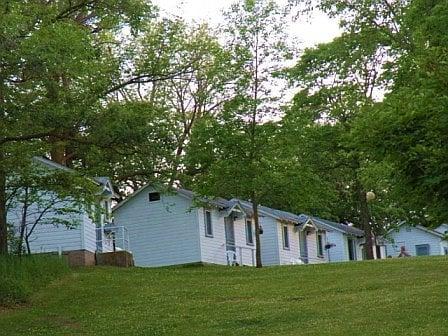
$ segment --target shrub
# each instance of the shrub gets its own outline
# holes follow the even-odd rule
[[[31,255],[20,258],[13,256],[0,256],[0,305],[5,305],[25,302],[29,299],[30,295],[38,289],[46,285],[53,280],[69,272],[68,266],[64,260],[56,256],[48,255]]]

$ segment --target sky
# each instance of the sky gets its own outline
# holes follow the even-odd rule
[[[228,7],[233,1],[231,0],[153,0],[153,3],[159,6],[162,15],[172,15],[182,17],[188,21],[204,22],[205,21],[214,24],[218,24],[223,21],[221,13],[223,9]],[[324,14],[316,14],[308,20],[302,20],[293,24],[290,28],[290,33],[293,38],[298,38],[302,43],[301,47],[310,47],[318,43],[331,41],[335,37],[339,35],[340,31],[336,21],[330,19]],[[276,0],[280,3],[283,0]]]

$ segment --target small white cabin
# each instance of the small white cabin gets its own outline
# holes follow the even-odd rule
[[[110,180],[105,177],[90,179],[99,187],[98,204],[92,208],[68,213],[60,210],[59,208],[70,207],[70,200],[61,200],[53,193],[43,190],[38,194],[42,199],[51,201],[44,202],[49,208],[44,208],[35,202],[28,206],[24,233],[29,234],[28,247],[31,253],[45,253],[54,252],[68,255],[70,263],[74,265],[95,265],[95,252],[107,252],[119,248],[117,242],[123,240],[116,239],[127,234],[111,225],[111,204],[114,194]],[[19,235],[21,224],[24,220],[23,210],[25,205],[20,202],[14,202],[7,212],[7,222],[12,225],[15,237]],[[42,157],[33,157],[33,163],[37,168],[51,171],[55,169],[69,172],[73,170]],[[73,224],[68,226],[58,223],[58,220]]]
[[[326,228],[327,232],[327,238],[326,253],[329,262],[337,262],[350,261],[363,260],[364,231],[353,226],[334,222],[319,218],[313,216],[313,221]]]
[[[448,255],[448,241],[444,238],[446,238],[445,230],[448,232],[448,228],[446,224],[444,224],[433,230],[419,225],[413,226],[403,223],[395,229],[390,230],[385,237],[386,244],[385,245],[387,257],[397,257],[400,253],[402,246],[412,256],[423,256]]]
[[[115,225],[127,227],[132,244],[132,250],[136,266],[151,267],[195,263],[209,263],[225,265],[229,263],[236,263],[244,265],[254,265],[255,261],[254,232],[253,223],[246,219],[244,211],[237,201],[231,204],[223,199],[204,200],[203,204],[198,204],[192,191],[181,189],[165,192],[148,184],[117,205],[113,210]]]

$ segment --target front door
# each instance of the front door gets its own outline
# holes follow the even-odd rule
[[[233,219],[230,217],[225,217],[225,228],[226,246],[226,250],[229,251],[236,251],[235,242],[234,223]]]
[[[300,256],[301,260],[305,263],[308,263],[308,257],[307,240],[307,236],[305,231],[299,231],[299,240]]]

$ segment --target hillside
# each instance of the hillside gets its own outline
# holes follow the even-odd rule
[[[0,311],[0,329],[2,335],[361,335],[448,335],[448,259],[441,257],[385,260],[370,262],[265,268],[261,269],[235,267],[231,268],[214,266],[147,269],[88,268],[78,269],[35,294],[29,305],[13,309]]]

